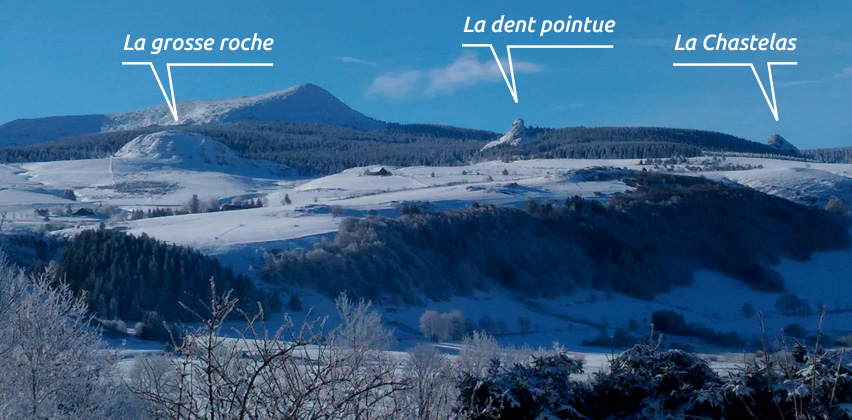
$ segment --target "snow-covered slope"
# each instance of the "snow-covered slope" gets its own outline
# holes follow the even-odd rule
[[[135,234],[146,234],[169,243],[191,246],[216,256],[237,271],[251,273],[263,264],[263,253],[304,246],[333,236],[344,216],[362,217],[374,212],[389,216],[399,215],[398,204],[410,201],[428,202],[431,211],[461,207],[472,203],[522,205],[527,199],[560,201],[574,195],[603,200],[632,189],[619,180],[577,174],[577,169],[606,167],[596,173],[615,172],[615,168],[662,171],[735,182],[787,198],[816,197],[817,206],[832,195],[852,204],[852,164],[827,164],[765,158],[728,157],[725,161],[711,157],[691,158],[673,165],[640,164],[640,160],[596,160],[562,159],[481,162],[460,167],[407,167],[377,166],[351,169],[315,180],[284,177],[249,166],[219,144],[203,136],[167,131],[138,137],[111,158],[86,160],[0,165],[0,212],[8,212],[2,232],[45,229],[48,222],[58,235],[72,235],[82,229],[96,228],[100,223]],[[783,316],[774,306],[781,294],[756,292],[739,281],[714,272],[697,272],[695,284],[643,300],[597,290],[580,290],[569,296],[537,300],[535,305],[519,300],[509,291],[493,290],[422,306],[387,306],[384,319],[413,333],[403,337],[405,345],[418,342],[419,317],[427,309],[446,311],[459,308],[472,320],[487,316],[507,324],[509,334],[499,338],[504,343],[545,345],[555,340],[579,349],[583,340],[599,336],[603,324],[611,334],[616,328],[628,328],[632,319],[645,332],[654,310],[677,309],[690,322],[699,322],[724,332],[735,331],[748,341],[760,337],[757,318],[742,313],[745,302],[764,314],[767,331],[775,331],[795,321],[813,333],[819,321],[817,311],[809,317]],[[808,301],[814,309],[826,303],[833,312],[826,320],[825,328],[834,337],[847,333],[852,317],[852,300],[843,293],[849,282],[848,268],[852,250],[816,254],[810,261],[783,260],[775,268],[783,275],[788,291]],[[194,194],[203,202],[227,203],[260,198],[265,206],[258,208],[129,220],[127,210],[183,207]],[[66,207],[100,209],[98,216],[74,216],[65,214]],[[534,328],[523,335],[516,326],[519,317],[529,318]],[[304,302],[329,302],[307,290],[299,292]],[[123,208],[124,213],[109,220],[102,208]],[[675,341],[703,348],[699,340],[677,337]],[[74,189],[78,201],[61,199],[65,189]],[[33,210],[50,209],[50,222]],[[386,176],[370,176],[383,167],[391,173]]]
[[[277,163],[239,158],[226,146],[202,135],[177,131],[164,131],[140,136],[129,142],[111,158],[31,163],[16,165],[0,165],[0,210],[10,210],[13,217],[21,219],[11,224],[31,225],[39,220],[32,212],[37,208],[71,205],[74,211],[81,207],[94,208],[107,204],[135,209],[157,207],[181,207],[194,195],[209,203],[228,203],[258,196],[261,191],[277,188],[281,184],[296,180],[296,171]],[[73,190],[78,198],[77,202],[61,199],[65,190]]]
[[[742,171],[734,171],[723,173],[723,177],[765,193],[782,197],[801,204],[824,207],[830,198],[836,197],[847,203],[852,203],[852,177],[827,171],[827,170],[803,167],[785,167],[783,168],[767,168],[762,170]],[[719,175],[711,174],[710,177],[719,179]]]
[[[169,168],[205,172],[210,172],[212,177],[217,173],[261,177],[282,177],[295,175],[295,171],[285,165],[265,161],[240,158],[227,146],[204,135],[176,130],[167,130],[138,136],[115,153],[110,163],[113,170],[117,168],[135,168],[149,172],[162,168]]]
[[[321,87],[308,83],[280,91],[252,97],[194,101],[178,101],[177,107],[180,120],[176,122],[165,104],[149,108],[127,112],[103,115],[67,116],[16,120],[0,126],[0,147],[18,146],[40,143],[66,137],[100,132],[141,128],[151,126],[161,126],[226,123],[253,121],[295,122],[320,123],[368,130],[381,128],[385,125],[352,109]]]
[[[165,104],[140,110],[108,115],[110,122],[104,125],[104,131],[131,129],[154,125],[166,126],[171,125],[219,123],[246,121],[265,121],[321,123],[363,129],[380,129],[384,124],[365,116],[349,107],[321,87],[309,83],[296,86],[285,90],[257,96],[230,99],[195,101],[178,101],[179,121],[175,121]]]
[[[164,131],[140,136],[129,142],[114,154],[115,158],[129,159],[156,160],[178,163],[183,162],[194,162],[230,166],[237,165],[241,159],[237,156],[226,146],[204,135],[175,130],[177,131]]]

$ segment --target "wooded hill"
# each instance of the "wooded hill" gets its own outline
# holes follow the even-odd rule
[[[482,157],[491,159],[578,158],[595,158],[604,159],[627,158],[661,158],[675,156],[697,156],[703,152],[727,152],[772,155],[791,155],[791,153],[782,151],[764,144],[722,133],[699,130],[653,127],[598,127],[594,128],[576,127],[554,129],[530,127],[525,130],[527,134],[535,138],[517,146],[499,146],[482,151]]]
[[[519,146],[501,146],[480,151],[484,145],[500,136],[493,132],[427,124],[388,124],[386,128],[367,131],[321,124],[297,123],[255,122],[223,125],[187,126],[177,128],[206,135],[226,145],[243,158],[270,160],[292,166],[307,175],[331,174],[352,167],[380,164],[398,166],[447,166],[467,164],[473,161],[500,159],[565,158],[662,158],[676,156],[698,156],[702,151],[778,155],[785,153],[767,145],[716,132],[667,128],[637,127],[605,127],[595,128],[575,127],[558,129],[528,128],[534,139]],[[30,162],[107,157],[138,135],[162,130],[161,126],[137,130],[109,132],[73,137],[35,145],[0,149],[0,162]]]
[[[261,276],[271,283],[310,286],[331,297],[343,292],[375,300],[414,303],[424,296],[438,300],[501,286],[528,297],[563,295],[582,287],[613,291],[648,299],[675,286],[691,283],[693,270],[704,269],[718,270],[739,279],[758,290],[776,292],[785,290],[781,275],[770,267],[780,256],[806,260],[812,252],[849,247],[850,235],[831,214],[746,188],[733,188],[699,178],[637,173],[623,180],[638,188],[634,193],[616,196],[607,204],[575,197],[562,204],[528,202],[523,210],[504,206],[473,206],[459,210],[421,214],[412,204],[398,220],[375,216],[362,219],[348,219],[341,223],[336,238],[309,251],[286,251],[268,259]]]
[[[223,125],[178,127],[184,130],[206,135],[226,145],[243,158],[268,160],[285,164],[300,170],[304,174],[311,175],[335,173],[348,168],[376,164],[403,166],[428,165],[454,165],[469,162],[483,145],[499,135],[488,131],[463,129],[445,126],[415,124],[411,125],[390,124],[384,129],[367,131],[321,124],[260,122]],[[0,149],[0,162],[24,162],[98,158],[108,157],[138,135],[160,131],[160,126],[138,130],[108,132],[75,137],[29,146]]]

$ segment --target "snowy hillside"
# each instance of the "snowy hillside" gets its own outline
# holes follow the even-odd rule
[[[17,120],[0,125],[0,147],[20,146],[41,143],[61,138],[99,132],[134,129],[152,126],[166,126],[229,123],[252,121],[296,122],[319,123],[368,130],[383,128],[385,124],[368,117],[352,109],[321,87],[308,83],[284,90],[252,97],[191,101],[177,101],[177,107],[180,119],[176,122],[165,104],[139,110],[112,114],[81,116],[65,116]]]
[[[17,217],[37,225],[41,220],[32,216],[33,208],[51,203],[68,204],[60,198],[64,189],[74,190],[79,198],[74,208],[108,203],[127,209],[183,205],[194,194],[204,200],[226,201],[240,197],[264,197],[268,203],[263,208],[221,213],[200,214],[140,220],[121,224],[136,233],[145,233],[166,241],[195,246],[210,251],[225,252],[233,246],[310,237],[335,231],[339,220],[330,215],[330,206],[340,206],[347,215],[363,216],[371,210],[393,215],[401,202],[428,202],[432,210],[463,207],[474,202],[521,206],[528,199],[562,201],[573,195],[606,200],[613,194],[631,190],[620,181],[573,175],[576,170],[597,167],[661,170],[743,184],[764,192],[803,202],[807,199],[823,205],[833,195],[849,203],[852,198],[852,164],[821,164],[760,158],[728,158],[724,165],[703,162],[710,159],[697,158],[655,169],[653,165],[640,165],[639,159],[611,160],[551,159],[508,162],[485,162],[459,167],[384,167],[391,173],[387,176],[371,176],[380,166],[350,169],[330,176],[304,179],[283,165],[237,158],[219,143],[200,135],[166,131],[142,136],[130,142],[111,159],[97,159],[0,165],[0,180],[6,188],[14,189],[0,205],[21,209]],[[39,195],[20,200],[24,190]],[[685,167],[703,167],[703,172],[689,172]],[[292,204],[283,204],[288,197]]]
[[[128,143],[115,154],[116,158],[132,159],[155,160],[173,162],[191,162],[196,161],[200,163],[230,166],[237,165],[241,160],[226,146],[207,137],[199,134],[180,131],[164,131],[140,136]]]
[[[116,168],[137,168],[148,172],[168,168],[210,173],[212,175],[219,173],[234,175],[276,178],[293,176],[296,172],[284,165],[265,161],[240,158],[228,147],[204,135],[177,130],[167,130],[139,136],[128,143],[116,152],[110,160],[111,169],[114,173]]]
[[[820,169],[805,167],[783,167],[781,168],[771,168],[755,171],[740,171],[724,173],[724,178],[769,194],[779,196],[801,204],[825,206],[831,197],[836,197],[847,203],[852,203],[852,178],[845,174],[839,174]],[[710,178],[715,178],[719,175],[713,174]]]
[[[823,164],[763,158],[697,158],[662,163],[622,160],[545,159],[508,162],[492,161],[453,167],[411,167],[377,166],[354,168],[326,177],[300,178],[285,166],[237,158],[224,146],[202,135],[167,131],[140,136],[127,144],[113,158],[0,165],[0,210],[8,212],[3,232],[55,230],[55,235],[69,236],[104,222],[108,227],[151,236],[169,243],[191,246],[219,257],[223,263],[243,273],[256,274],[262,265],[264,253],[283,249],[304,248],[332,236],[345,216],[364,217],[372,212],[391,217],[399,215],[401,202],[425,202],[430,210],[456,209],[476,202],[520,206],[529,199],[562,201],[575,195],[603,201],[633,188],[610,176],[614,168],[668,172],[734,182],[800,202],[813,202],[821,206],[832,196],[850,203],[852,164]],[[795,317],[778,314],[774,306],[780,294],[755,292],[738,281],[717,273],[699,272],[693,285],[656,296],[652,301],[587,289],[558,299],[541,300],[535,305],[517,300],[510,292],[496,290],[429,304],[429,308],[442,311],[458,308],[473,319],[489,316],[508,325],[508,333],[500,338],[502,342],[547,344],[556,339],[575,348],[600,333],[600,325],[623,329],[632,320],[644,326],[654,309],[681,308],[689,322],[701,322],[725,331],[736,331],[748,340],[756,336],[757,320],[742,314],[743,303],[751,302],[756,310],[763,310],[768,328],[776,329],[797,321],[812,332],[817,316]],[[837,312],[825,321],[832,334],[839,334],[850,321],[852,302],[839,293],[849,276],[843,268],[850,256],[850,250],[818,254],[810,262],[784,260],[777,266],[789,291],[817,306],[821,301]],[[194,194],[204,203],[225,204],[260,198],[264,207],[130,220],[130,212],[164,207],[182,209]],[[424,307],[388,306],[385,317],[396,325],[404,347],[420,339],[416,330]],[[327,305],[325,298],[307,290],[300,291],[306,305]],[[518,317],[529,318],[532,330],[521,335],[516,326]],[[74,212],[83,207],[97,212],[93,215],[66,214],[68,207]],[[76,201],[62,198],[65,190],[74,190]],[[676,338],[683,343],[700,346],[697,340]],[[48,222],[38,209],[47,209],[50,218]],[[494,306],[504,309],[495,314]]]
[[[216,203],[256,196],[263,189],[276,188],[297,178],[296,171],[282,164],[239,158],[227,147],[205,136],[179,131],[165,131],[140,136],[127,144],[111,158],[32,163],[17,165],[0,165],[0,180],[5,188],[0,190],[0,210],[9,211],[7,227],[31,227],[43,218],[33,213],[36,209],[48,209],[55,215],[64,215],[66,206],[70,206],[74,211],[84,208],[95,211],[110,206],[130,205],[134,208],[170,207],[175,208],[182,206],[194,195]],[[62,198],[67,191],[73,191],[77,201]]]
[[[309,83],[296,86],[285,90],[252,97],[215,100],[191,101],[178,101],[177,107],[180,120],[175,121],[165,105],[134,111],[108,115],[109,123],[104,125],[103,131],[122,130],[138,128],[155,125],[165,126],[172,125],[220,123],[249,121],[306,122],[327,124],[362,129],[377,129],[385,125],[353,110],[321,87]]]

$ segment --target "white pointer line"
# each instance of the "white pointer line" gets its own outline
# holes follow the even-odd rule
[[[774,88],[774,83],[772,73],[772,65],[797,65],[797,62],[767,62],[768,74],[770,83],[771,101],[753,64],[754,63],[673,63],[673,67],[750,67],[752,70],[754,75],[757,80],[763,94],[776,121],[779,121],[778,110]]]
[[[152,62],[122,62],[123,66],[141,65],[150,67],[164,96],[168,107],[176,122],[179,121],[175,98],[171,72],[171,67],[260,67],[272,67],[274,63],[166,63],[167,67],[168,79],[170,87],[171,99],[170,99]]]
[[[496,61],[515,103],[518,103],[517,89],[515,79],[511,54],[512,48],[519,49],[612,49],[614,45],[507,45],[507,56],[509,65],[510,81],[492,44],[462,44],[462,47],[485,48],[490,49]]]

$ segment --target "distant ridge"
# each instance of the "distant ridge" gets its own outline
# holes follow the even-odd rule
[[[802,159],[797,153],[784,151],[772,146],[717,132],[676,128],[648,127],[572,127],[555,129],[525,126],[519,121],[504,135],[493,132],[437,125],[388,123],[377,130],[364,130],[326,124],[299,122],[239,121],[234,123],[173,126],[154,126],[131,130],[116,130],[60,139],[55,141],[27,146],[0,148],[0,163],[99,158],[111,155],[139,136],[165,130],[177,130],[200,134],[225,145],[241,158],[278,162],[298,170],[303,174],[333,174],[349,168],[376,165],[403,166],[448,166],[488,160],[547,159],[641,159],[700,156],[704,153],[727,153]]]
[[[493,159],[604,158],[608,159],[625,158],[659,158],[675,156],[697,156],[705,152],[724,152],[784,156],[798,156],[798,150],[785,141],[786,146],[782,148],[778,146],[778,141],[773,145],[759,143],[723,133],[701,130],[660,127],[575,127],[557,128],[523,127],[523,141],[508,141],[507,139],[519,138],[516,128],[513,124],[513,129],[501,138],[492,142],[482,150],[483,157]]]
[[[324,89],[314,84],[306,83],[284,90],[252,97],[191,101],[179,101],[177,105],[180,112],[180,120],[176,122],[165,104],[154,107],[121,113],[77,116],[64,116],[16,120],[0,125],[0,147],[22,146],[42,143],[63,138],[101,132],[137,129],[154,126],[218,124],[242,122],[294,122],[317,123],[366,130],[382,129],[385,124],[355,111]]]

